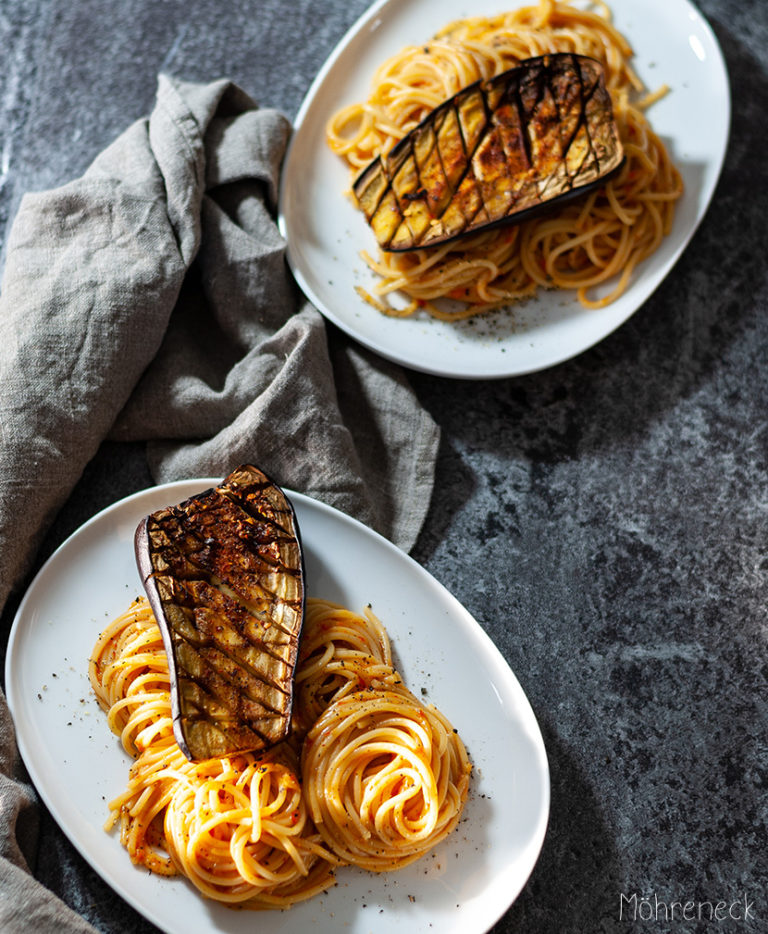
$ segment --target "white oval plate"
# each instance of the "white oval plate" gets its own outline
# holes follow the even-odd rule
[[[650,90],[667,83],[672,91],[652,108],[650,116],[654,129],[664,138],[687,186],[671,232],[657,252],[640,266],[625,294],[604,310],[584,310],[572,293],[546,292],[524,303],[463,322],[447,323],[419,315],[404,320],[384,316],[359,297],[354,286],[372,287],[374,279],[359,254],[363,247],[375,256],[374,238],[361,213],[344,197],[349,185],[348,169],[325,145],[325,125],[337,109],[367,97],[375,67],[404,46],[428,39],[443,25],[470,12],[465,0],[379,0],[342,39],[313,83],[299,111],[282,173],[279,219],[294,277],[309,299],[328,319],[379,355],[419,371],[458,378],[500,378],[536,371],[559,363],[591,347],[628,319],[647,299],[673,267],[698,226],[711,199],[722,165],[730,127],[729,83],[722,53],[707,22],[687,0],[614,0],[615,24],[629,39],[636,53],[634,65]],[[503,0],[473,0],[470,13],[481,16],[510,8]]]
[[[419,934],[429,929],[466,934],[487,931],[518,896],[536,861],[544,838],[549,806],[549,774],[543,741],[533,712],[515,676],[482,628],[432,576],[388,541],[342,513],[299,494],[290,494],[299,520],[305,553],[308,593],[361,610],[369,601],[388,629],[405,682],[443,710],[463,737],[474,764],[469,800],[459,829],[422,860],[396,873],[372,874],[349,868],[339,871],[337,887],[286,912],[234,911],[204,899],[185,880],[161,878],[133,867],[116,834],[103,831],[108,802],[126,786],[130,760],[110,731],[90,689],[86,664],[101,627],[125,608],[142,591],[132,552],[135,526],[145,514],[212,486],[214,479],[169,484],[136,494],[102,511],[69,538],[43,566],[20,605],[12,629],[6,663],[7,692],[22,756],[40,796],[75,847],[120,895],[167,934],[195,932],[315,932],[319,934],[387,934],[394,929]]]

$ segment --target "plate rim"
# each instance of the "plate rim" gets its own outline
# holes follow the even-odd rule
[[[124,496],[101,509],[68,535],[42,564],[25,591],[15,613],[8,638],[5,665],[6,697],[13,725],[17,748],[37,794],[70,844],[111,889],[145,918],[156,925],[162,925],[162,919],[120,880],[113,877],[98,862],[85,843],[77,836],[48,787],[25,735],[17,730],[17,718],[22,714],[31,720],[31,708],[17,692],[13,668],[29,607],[34,604],[37,589],[73,546],[95,526],[144,499],[167,493],[177,497],[174,502],[221,481],[220,477],[177,480],[151,486]],[[504,673],[508,687],[512,688],[516,702],[524,707],[525,718],[515,717],[517,727],[536,727],[531,736],[536,754],[541,802],[535,834],[526,841],[527,870],[515,875],[516,883],[509,898],[489,925],[483,929],[488,930],[509,910],[525,887],[541,855],[549,824],[551,804],[551,779],[548,756],[540,724],[532,705],[517,676],[487,632],[467,609],[435,576],[399,547],[357,519],[328,504],[302,493],[283,488],[296,509],[301,529],[301,511],[314,509],[332,520],[350,524],[355,530],[396,555],[396,560],[404,560],[448,601],[461,618],[462,630],[471,628],[473,637],[483,644],[483,657]],[[207,901],[193,891],[203,907]],[[128,859],[125,867],[132,868]],[[211,931],[218,930],[212,923]]]

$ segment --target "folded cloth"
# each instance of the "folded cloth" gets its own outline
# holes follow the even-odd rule
[[[275,110],[259,109],[245,93],[227,80],[197,86],[160,76],[156,104],[149,118],[135,123],[95,160],[83,177],[56,190],[24,196],[9,239],[0,302],[4,339],[0,348],[0,606],[28,570],[44,532],[104,439],[147,440],[149,466],[157,483],[194,476],[222,476],[239,463],[254,461],[284,486],[306,492],[366,522],[406,550],[414,544],[430,501],[439,430],[417,401],[401,371],[333,331],[298,291],[285,264],[285,245],[274,220],[279,168],[290,131],[289,121]],[[0,696],[0,930],[85,931],[89,926],[26,874],[35,850],[34,794],[18,776],[17,752],[5,700]]]

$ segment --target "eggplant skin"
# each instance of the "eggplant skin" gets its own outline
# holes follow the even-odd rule
[[[492,79],[472,83],[432,111],[387,154],[374,159],[354,180],[353,193],[383,251],[399,252],[436,246],[497,225],[517,223],[604,183],[623,164],[624,156],[601,63],[591,58],[571,53],[556,53],[528,59]]]
[[[294,509],[284,492],[259,468],[246,464],[232,471],[221,484],[180,503],[156,511],[142,519],[135,533],[135,558],[150,603],[162,633],[169,664],[175,739],[186,757],[194,762],[241,752],[264,750],[284,739],[290,730],[294,674],[305,605],[305,577],[299,528]]]

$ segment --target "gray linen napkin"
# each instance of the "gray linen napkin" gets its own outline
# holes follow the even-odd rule
[[[136,122],[95,160],[83,177],[57,190],[24,196],[10,236],[0,302],[0,608],[28,569],[42,536],[104,438],[147,441],[149,466],[157,482],[196,476],[220,476],[242,461],[256,462],[282,484],[317,497],[368,523],[408,551],[415,541],[431,497],[439,430],[417,401],[399,369],[334,333],[299,293],[285,265],[285,246],[274,221],[279,167],[290,132],[288,120],[276,111],[259,109],[243,91],[227,81],[195,86],[160,76],[156,105],[148,119]],[[84,931],[92,928],[30,877],[35,851],[35,798],[23,780],[5,698],[0,695],[0,931]]]

